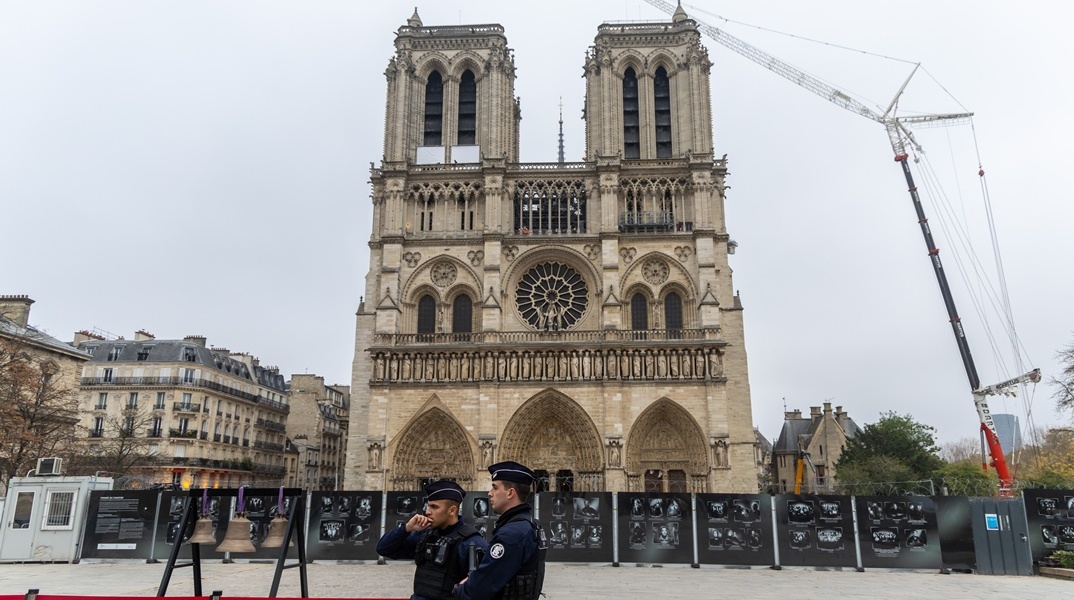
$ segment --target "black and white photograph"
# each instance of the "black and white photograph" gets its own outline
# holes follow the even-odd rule
[[[1064,544],[1074,544],[1074,525],[1061,525],[1058,527],[1059,541]]]
[[[710,500],[705,503],[706,511],[709,520],[714,520],[719,521],[726,520],[728,516],[728,509],[727,502],[722,500]]]
[[[868,517],[870,520],[877,521],[881,520],[885,518],[883,503],[879,501],[867,501]]]
[[[1056,514],[1058,507],[1058,499],[1053,497],[1039,497],[1037,500],[1037,504],[1038,514],[1046,516],[1053,516]]]
[[[670,519],[681,519],[683,512],[683,508],[680,499],[672,497],[667,499],[665,515]]]
[[[266,498],[259,496],[250,496],[245,498],[245,511],[248,518],[264,516],[266,508]]]
[[[549,525],[549,543],[556,545],[566,545],[568,542],[568,533],[566,521],[552,521]]]
[[[906,503],[907,511],[906,517],[909,521],[916,522],[925,522],[925,514],[924,503],[921,501],[911,501]]]
[[[837,501],[820,501],[820,507],[821,517],[825,519],[838,519],[841,515],[841,503]]]
[[[664,498],[650,498],[649,501],[649,512],[648,510],[649,517],[656,518],[662,518],[664,515]]]
[[[830,551],[843,550],[843,532],[841,528],[837,527],[818,527],[816,530],[816,540],[818,549]]]
[[[633,518],[644,518],[647,516],[644,498],[636,497],[630,500],[630,516]]]
[[[761,548],[763,545],[763,530],[757,527],[750,527],[747,531],[748,546],[751,548]]]
[[[418,500],[417,496],[412,496],[408,495],[398,498],[396,508],[396,514],[403,516],[413,515],[419,508]]]
[[[914,549],[919,549],[927,547],[927,531],[923,528],[911,528],[905,530],[905,544],[907,548]]]
[[[792,500],[788,504],[787,511],[789,521],[793,523],[813,523],[815,518],[815,511],[812,501]]]
[[[489,498],[479,497],[474,499],[473,504],[472,513],[474,519],[483,519],[489,517]]]
[[[891,550],[899,548],[899,539],[898,530],[893,527],[871,527],[872,546],[874,550]]]
[[[731,549],[742,548],[746,546],[746,532],[744,528],[734,527],[726,528],[724,534],[724,541],[727,548]]]
[[[169,515],[175,518],[181,517],[183,513],[184,503],[187,497],[177,495],[170,498],[169,511]]]
[[[332,496],[326,496],[321,496],[320,507],[321,514],[326,515],[332,514],[334,510],[334,501]]]
[[[708,527],[708,546],[710,549],[723,548],[723,529],[720,527]]]
[[[357,507],[354,515],[360,519],[368,519],[372,517],[373,506],[372,497],[368,496],[362,496],[358,501]]]
[[[586,498],[577,496],[574,500],[574,519],[593,519],[600,517],[599,507],[600,499],[595,497]]]
[[[1053,546],[1058,544],[1058,536],[1054,525],[1041,525],[1041,534],[1044,544]]]
[[[1066,496],[1065,498],[1066,510],[1070,511],[1074,510],[1074,496]],[[1069,512],[1068,515],[1069,517]]]
[[[580,524],[571,526],[571,545],[576,546],[584,545],[585,541],[585,535],[586,527],[583,525]]]
[[[177,521],[169,523],[167,527],[166,542],[169,544],[174,544],[178,536],[180,529],[181,522]]]
[[[350,525],[348,533],[348,541],[355,542],[365,542],[370,540],[370,532],[372,528],[372,524],[358,522]]]
[[[342,541],[344,537],[344,521],[337,519],[332,519],[328,520],[322,520],[320,524],[319,539],[320,542],[335,542]]]
[[[789,544],[792,549],[801,550],[807,549],[812,547],[811,538],[811,532],[807,529],[794,529],[789,531]]]
[[[659,547],[676,547],[679,542],[678,538],[679,524],[674,522],[663,522],[661,523],[652,523],[653,543]]]
[[[552,503],[551,514],[555,517],[562,517],[566,515],[567,499],[561,496],[557,496],[553,498]]]
[[[600,525],[588,525],[587,539],[586,542],[589,547],[599,547],[602,545],[603,535],[603,527]]]
[[[759,520],[761,515],[760,503],[759,500],[738,498],[733,501],[733,509],[735,521],[742,522],[754,522]]]
[[[885,514],[886,518],[894,520],[900,520],[906,518],[906,504],[903,502],[885,502]]]
[[[335,498],[336,508],[336,514],[343,517],[351,516],[351,507],[352,497],[348,496],[339,496]]]
[[[645,523],[634,521],[629,523],[629,528],[630,532],[629,539],[629,544],[632,546],[644,546],[646,543],[646,530]]]

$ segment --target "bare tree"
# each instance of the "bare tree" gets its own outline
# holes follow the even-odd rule
[[[45,456],[66,456],[74,440],[78,416],[76,390],[66,387],[60,372],[60,366],[49,353],[42,351],[24,337],[5,337],[0,337],[0,487],[5,487],[11,477],[24,475],[34,467],[36,459]]]
[[[1061,410],[1069,410],[1074,412],[1074,342],[1073,342],[1057,354],[1062,369],[1058,377],[1051,378],[1051,383],[1056,389],[1053,396],[1056,400],[1057,407]]]
[[[982,451],[980,439],[972,437],[964,437],[958,440],[944,444],[940,451],[940,456],[946,463],[954,463],[966,461],[970,461],[981,462]]]
[[[142,467],[152,466],[158,454],[152,448],[163,433],[160,429],[154,430],[155,418],[151,411],[134,408],[126,408],[120,414],[111,416],[105,420],[103,428],[93,436],[86,437],[82,443],[83,451],[80,456],[74,458],[68,472],[88,474],[104,471],[116,478],[132,475]]]

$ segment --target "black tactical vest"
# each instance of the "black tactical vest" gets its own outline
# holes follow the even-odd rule
[[[414,593],[425,598],[451,600],[453,586],[467,576],[467,565],[461,564],[458,558],[457,546],[462,541],[478,534],[476,529],[465,523],[446,536],[441,536],[437,530],[430,530],[418,544],[415,561],[417,565],[414,582]]]
[[[538,600],[542,591],[545,572],[545,563],[548,545],[545,534],[538,521],[529,513],[521,513],[512,518],[507,522],[524,521],[530,524],[533,529],[533,534],[537,542],[537,550],[528,562],[522,564],[515,576],[510,579],[502,591],[493,596],[495,600]]]

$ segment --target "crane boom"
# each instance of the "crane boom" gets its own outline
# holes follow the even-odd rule
[[[919,115],[900,117],[893,116],[900,97],[920,65],[916,65],[882,114],[856,100],[840,90],[761,50],[703,21],[692,19],[703,33],[720,44],[842,108],[882,124],[888,136],[894,155],[904,174],[928,252],[975,401],[982,432],[987,440],[992,461],[1000,480],[1001,490],[1009,490],[1013,483],[987,402],[987,397],[1015,384],[1040,381],[1039,369],[999,384],[982,388],[953,296],[925,215],[909,164],[907,146],[922,152],[907,124],[929,127],[952,125],[968,121],[974,113],[958,113]],[[675,15],[682,7],[665,0],[644,0],[649,4],[670,15]]]

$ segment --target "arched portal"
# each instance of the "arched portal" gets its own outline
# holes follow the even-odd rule
[[[630,431],[626,447],[627,470],[631,491],[674,492],[704,492],[709,468],[707,448],[704,433],[692,416],[680,405],[666,398],[661,398],[640,414]]]
[[[503,433],[499,456],[500,460],[517,460],[549,479],[541,482],[540,489],[556,489],[568,487],[578,491],[598,491],[603,489],[603,450],[600,436],[590,417],[580,405],[556,390],[545,390],[525,402],[510,419]]]
[[[473,453],[467,434],[460,424],[442,408],[432,407],[413,419],[400,435],[394,455],[391,477],[392,488],[396,490],[418,490],[421,481],[431,479],[452,479],[467,489],[472,488],[475,469]]]

